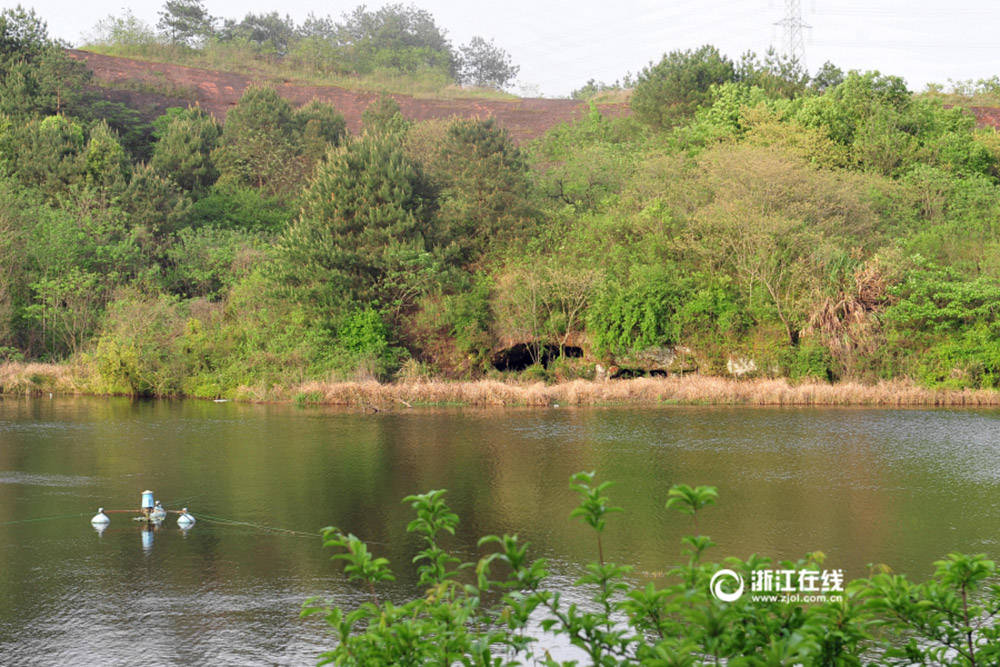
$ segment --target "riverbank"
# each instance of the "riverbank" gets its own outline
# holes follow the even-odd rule
[[[273,401],[375,408],[440,405],[507,407],[522,406],[530,407],[567,406],[688,404],[693,405],[789,405],[936,406],[1000,406],[1000,392],[993,390],[957,390],[924,388],[908,380],[885,381],[874,384],[843,382],[834,384],[810,382],[792,383],[784,379],[735,379],[694,375],[672,377],[603,381],[576,380],[554,384],[491,380],[463,381],[432,380],[394,383],[362,382],[309,382],[286,388],[240,387],[234,400],[253,402]],[[88,394],[87,383],[80,370],[69,365],[9,362],[0,365],[0,395]]]

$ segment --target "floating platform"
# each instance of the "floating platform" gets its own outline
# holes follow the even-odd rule
[[[183,529],[191,528],[196,522],[195,517],[189,513],[188,508],[184,507],[181,511],[173,510],[165,510],[159,501],[154,501],[152,491],[146,490],[141,493],[141,508],[136,510],[105,510],[102,506],[91,520],[93,526],[105,526],[111,522],[107,514],[116,513],[135,514],[133,521],[146,525],[155,526],[161,525],[167,517],[168,513],[178,514],[177,525]]]

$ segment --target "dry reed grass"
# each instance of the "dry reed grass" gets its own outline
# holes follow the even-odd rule
[[[697,375],[661,378],[640,378],[602,382],[582,380],[553,384],[490,380],[469,381],[423,380],[384,384],[373,381],[353,382],[309,382],[286,388],[241,387],[234,396],[237,400],[253,402],[280,401],[377,408],[429,405],[452,405],[494,407],[545,407],[558,404],[568,406],[686,404],[697,405],[798,406],[1000,406],[1000,391],[927,389],[907,380],[884,381],[871,385],[854,382],[793,384],[784,379],[757,379],[743,380]],[[86,369],[72,365],[23,362],[0,363],[0,395],[87,394]]]
[[[988,390],[940,390],[924,388],[903,380],[882,382],[872,385],[850,382],[836,384],[814,383],[792,384],[783,379],[736,380],[726,378],[691,375],[682,377],[648,378],[601,382],[578,380],[552,385],[542,383],[526,384],[488,380],[468,382],[433,381],[386,384],[374,382],[305,383],[294,388],[290,397],[306,402],[336,405],[380,407],[398,405],[537,406],[565,405],[584,406],[626,404],[666,404],[786,406],[805,405],[924,406],[977,406],[1000,405],[1000,392]]]
[[[0,395],[40,395],[46,393],[73,394],[81,393],[83,384],[78,369],[66,364],[61,364],[26,362],[0,362]]]

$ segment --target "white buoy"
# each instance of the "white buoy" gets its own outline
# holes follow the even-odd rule
[[[181,513],[178,517],[177,522],[178,526],[182,528],[187,528],[194,525],[196,522],[195,517],[188,512],[188,508],[184,507]]]
[[[160,501],[156,501],[153,509],[150,514],[150,518],[155,521],[161,521],[165,519],[167,514],[166,510],[161,505]]]
[[[103,507],[101,507],[96,515],[91,519],[91,523],[97,525],[105,525],[111,522],[110,521],[109,517],[103,513]]]

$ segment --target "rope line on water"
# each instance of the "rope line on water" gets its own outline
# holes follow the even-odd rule
[[[88,513],[80,513],[76,514],[59,515],[46,517],[40,517],[0,522],[0,526],[32,522],[38,522],[62,519],[71,518],[76,518],[88,516]]]
[[[242,521],[209,515],[201,512],[191,512],[199,521],[203,518],[209,522],[224,525],[239,526],[255,528],[260,530],[288,534],[292,536],[314,539],[322,536],[320,531],[312,533],[281,528],[250,522]],[[362,540],[367,544],[385,546],[386,543],[368,540]]]
[[[316,539],[320,536],[320,532],[312,533],[281,528],[250,522],[224,518],[211,515],[200,512],[192,512],[196,519],[201,520],[203,519],[209,522],[224,525],[248,527],[260,530],[287,534],[299,537],[305,537],[311,539]]]
[[[168,501],[161,503],[165,506],[182,506],[190,504],[190,501],[201,497],[206,494],[195,494],[197,495],[188,496],[181,498]]]

